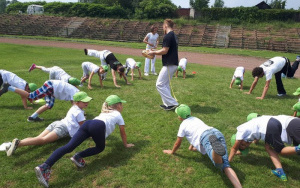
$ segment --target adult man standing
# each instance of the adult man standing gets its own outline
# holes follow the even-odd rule
[[[296,61],[291,67],[290,62],[288,58],[284,57],[274,57],[265,62],[261,65],[259,67],[255,67],[252,72],[252,76],[254,77],[254,80],[250,88],[249,92],[246,92],[246,94],[251,94],[251,93],[255,87],[260,77],[261,79],[265,74],[266,78],[266,81],[263,92],[261,96],[262,97],[256,97],[256,99],[264,99],[265,96],[268,90],[272,77],[273,73],[275,76],[278,94],[276,95],[281,96],[287,95],[283,85],[281,78],[281,74],[283,73],[289,77],[293,77],[295,73],[298,68],[299,62]]]
[[[163,103],[164,104],[159,106],[165,110],[171,110],[175,109],[178,105],[178,102],[172,97],[171,92],[170,85],[170,81],[177,69],[178,63],[178,39],[173,30],[173,28],[174,22],[170,19],[166,19],[163,24],[163,28],[165,36],[164,35],[162,49],[155,51],[151,51],[150,50],[149,55],[162,55],[162,60],[163,66],[160,72],[156,83],[156,87],[161,96]]]

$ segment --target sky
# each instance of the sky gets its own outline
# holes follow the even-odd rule
[[[264,0],[223,0],[224,2],[224,6],[227,7],[237,7],[241,6],[248,7],[254,6]],[[300,6],[300,0],[287,0],[286,7],[286,9],[292,9],[290,8],[298,9]],[[189,4],[190,1],[188,0],[171,0],[175,5],[179,6],[179,5],[183,8],[188,8],[190,7]],[[211,6],[214,4],[215,0],[210,0],[209,6]],[[271,2],[271,0],[268,0],[268,2]]]
[[[225,7],[237,7],[241,6],[248,7],[254,6],[264,0],[223,0],[225,4]],[[286,7],[286,9],[295,8],[297,11],[300,6],[300,0],[287,0]],[[175,5],[180,6],[183,8],[187,8],[191,7],[189,5],[190,0],[171,0]],[[62,2],[78,2],[78,0],[44,0],[47,2],[59,1]],[[31,1],[29,2],[40,1],[44,1],[42,0],[17,0],[21,2],[26,2]],[[209,6],[211,6],[214,4],[215,0],[210,0]],[[271,0],[267,0],[270,2],[271,2]]]

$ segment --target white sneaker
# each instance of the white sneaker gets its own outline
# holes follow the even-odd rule
[[[145,76],[149,76],[149,74],[148,73],[144,73]]]
[[[153,74],[153,75],[157,76],[158,75],[155,71]]]

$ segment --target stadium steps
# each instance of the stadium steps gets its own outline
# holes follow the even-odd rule
[[[84,21],[85,23],[86,18],[83,18],[75,17],[71,19],[66,25],[66,26],[61,29],[59,36],[62,37],[66,37],[70,36],[73,32],[81,26]]]
[[[215,46],[218,47],[228,47],[229,39],[229,37],[228,37],[231,30],[231,26],[218,26],[217,31]]]

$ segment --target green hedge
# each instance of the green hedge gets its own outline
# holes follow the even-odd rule
[[[33,5],[31,4],[40,5],[44,5],[47,3],[44,1],[38,1],[36,2],[28,2],[24,3],[18,2],[11,4],[6,8],[6,13],[19,13],[17,12],[22,11],[24,13],[28,12],[27,11],[28,4],[29,5]]]
[[[262,10],[255,7],[248,8],[242,7],[239,8],[206,8],[201,10],[200,17],[207,20],[216,20],[233,19],[237,19],[241,21],[251,22],[274,21],[272,20],[281,21],[286,21],[290,20],[299,21],[299,19],[300,11],[292,10],[272,9]]]

